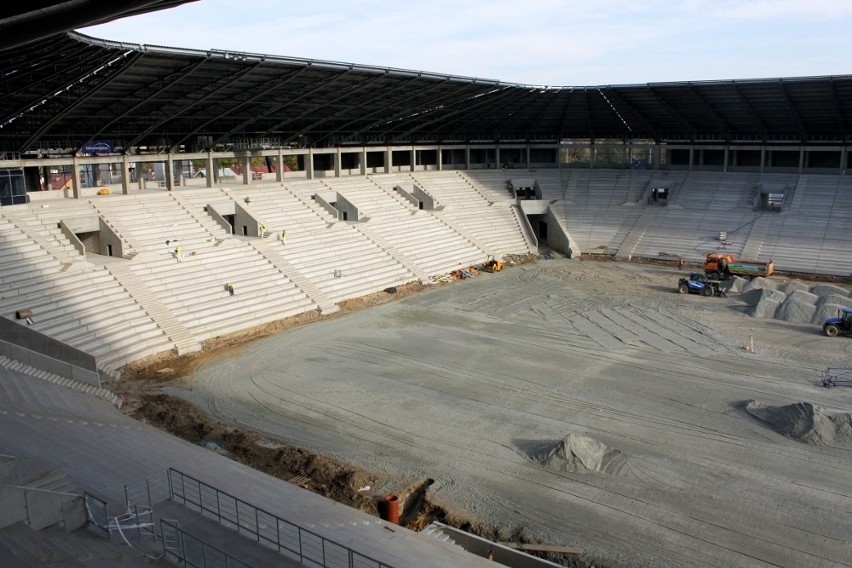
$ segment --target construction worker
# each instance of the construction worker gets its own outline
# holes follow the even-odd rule
[[[182,263],[182,253],[181,248],[182,247],[178,246],[174,248],[174,253],[178,263]]]
[[[679,258],[678,262],[677,263],[677,269],[680,271],[682,271],[685,263],[683,258]]]

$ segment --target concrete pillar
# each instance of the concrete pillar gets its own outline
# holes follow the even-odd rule
[[[410,171],[415,171],[416,159],[416,155],[417,157],[416,151],[414,147],[410,150]]]
[[[840,173],[840,175],[845,175],[846,173],[848,161],[848,149],[844,146],[841,150]]]
[[[438,146],[437,151],[437,168],[438,172],[443,170],[442,150],[441,146]]]
[[[729,156],[730,151],[730,146],[726,145],[723,152],[723,172],[728,172]]]
[[[308,153],[305,157],[305,161],[306,177],[311,180],[314,179],[314,166],[313,149],[308,149]]]
[[[391,148],[386,146],[385,155],[384,173],[390,173],[393,166],[393,154]]]
[[[212,188],[214,183],[214,176],[216,172],[215,169],[216,165],[212,155],[212,151],[208,151],[206,159],[206,188]]]
[[[530,147],[528,144],[526,147],[526,166],[528,170],[530,167],[530,160],[531,152]]]
[[[74,199],[79,199],[83,196],[81,194],[80,171],[80,164],[78,159],[75,156],[72,160],[72,191]]]
[[[122,156],[121,169],[121,179],[122,195],[129,195],[129,185],[131,182],[131,171],[130,173],[131,163],[127,156]]]
[[[798,173],[801,174],[803,173],[805,161],[805,150],[804,146],[800,146],[800,150]]]
[[[243,185],[248,185],[252,183],[251,174],[251,155],[245,155],[242,159],[242,168],[243,170],[242,175],[243,181]]]
[[[173,188],[174,182],[174,160],[171,154],[168,154],[166,159],[164,168],[165,172],[164,171],[166,189],[170,192]]]
[[[502,163],[501,160],[500,152],[500,148],[499,146],[495,146],[495,166],[497,169],[501,168]]]
[[[470,170],[470,146],[468,145],[466,146],[465,147],[465,168],[466,170]]]
[[[765,146],[762,145],[760,151],[760,173],[764,173],[766,156],[766,150]]]
[[[283,149],[279,148],[277,153],[275,165],[276,171],[276,181],[280,183],[284,181],[284,166]]]
[[[693,170],[694,156],[694,146],[690,146],[689,153],[689,163],[688,170],[691,171]]]
[[[362,148],[359,158],[359,169],[361,175],[366,175],[367,171],[367,152],[366,148]]]
[[[342,161],[341,150],[338,146],[333,156],[334,164],[333,162],[334,176],[337,178],[341,177],[341,165]]]

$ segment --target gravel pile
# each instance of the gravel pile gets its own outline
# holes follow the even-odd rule
[[[750,306],[748,313],[754,317],[779,319],[788,322],[821,324],[829,317],[836,316],[843,307],[852,305],[852,295],[844,288],[829,284],[818,284],[812,285],[796,280],[778,281],[759,277],[750,281],[735,276],[725,283],[726,292],[730,297],[739,294],[740,300]]]
[[[806,402],[801,402],[783,406],[771,406],[751,400],[746,402],[745,407],[746,411],[757,418],[765,422],[775,431],[789,438],[805,443],[820,446],[831,446],[852,449],[852,417],[849,413],[837,412],[831,412],[822,407]]]

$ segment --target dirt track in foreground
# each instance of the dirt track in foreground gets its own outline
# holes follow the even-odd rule
[[[223,421],[208,431],[193,425],[207,420],[190,415],[185,429],[242,459],[240,447],[279,451],[280,477],[301,476],[317,490],[368,511],[388,492],[424,496],[421,523],[433,512],[499,540],[517,539],[583,547],[588,560],[611,566],[782,565],[841,566],[848,561],[852,476],[848,449],[808,445],[777,433],[741,409],[746,399],[776,405],[805,401],[848,412],[852,389],[824,389],[817,384],[824,365],[849,365],[852,341],[820,337],[816,326],[750,318],[737,298],[682,297],[673,292],[678,272],[663,266],[557,260],[522,265],[411,295],[402,302],[363,301],[373,308],[315,322],[235,348],[225,358],[217,350],[195,359],[182,379],[179,361],[159,363],[173,369],[148,380],[124,380],[128,392],[143,387],[184,397]],[[564,471],[532,458],[576,432],[620,453],[598,471]],[[287,447],[304,448],[306,466],[291,472],[280,464],[303,463]],[[742,349],[754,337],[755,354]],[[249,429],[266,441],[259,447]],[[327,459],[334,467],[313,466]]]

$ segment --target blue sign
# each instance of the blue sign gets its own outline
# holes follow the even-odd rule
[[[112,141],[102,140],[95,141],[90,141],[85,144],[82,149],[82,152],[86,154],[100,154],[111,153],[114,149],[114,145]]]

